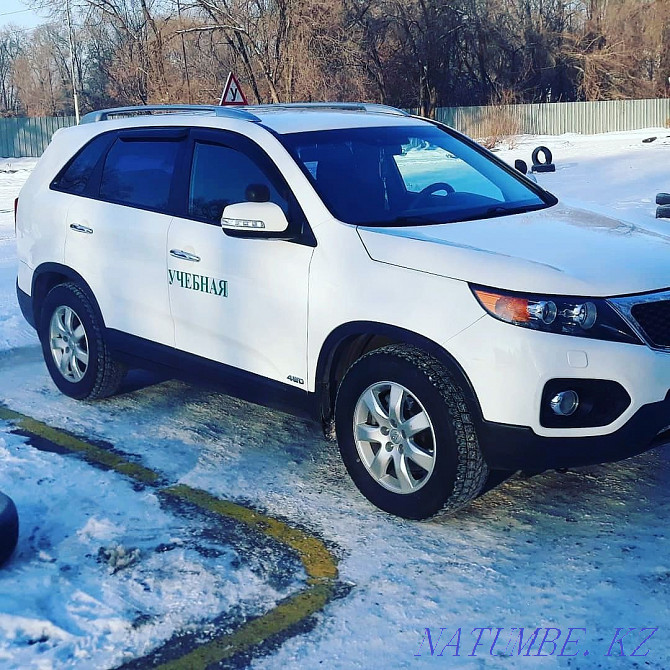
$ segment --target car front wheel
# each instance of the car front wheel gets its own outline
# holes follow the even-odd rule
[[[383,510],[406,518],[420,519],[456,511],[476,497],[486,482],[488,469],[480,451],[474,426],[461,390],[447,370],[440,362],[419,349],[404,345],[389,345],[366,354],[351,366],[341,382],[336,402],[335,419],[338,442],[344,463],[355,484],[367,499]]]

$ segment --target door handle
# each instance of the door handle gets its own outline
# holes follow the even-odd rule
[[[200,257],[194,254],[178,249],[173,249],[169,251],[171,256],[184,260],[195,262],[198,262],[202,259]]]
[[[92,228],[80,224],[72,223],[71,225],[70,223],[70,228],[75,231],[87,234],[91,234],[94,232]]]

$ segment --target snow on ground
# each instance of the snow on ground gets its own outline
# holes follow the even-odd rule
[[[317,426],[177,381],[157,382],[135,374],[120,397],[96,403],[78,403],[58,394],[48,378],[33,334],[22,325],[14,301],[12,201],[21,178],[0,172],[0,350],[0,399],[10,407],[78,433],[109,441],[174,482],[184,482],[226,498],[242,501],[315,531],[333,545],[340,560],[340,578],[353,586],[347,597],[329,604],[310,633],[287,640],[273,655],[252,660],[254,669],[382,668],[646,668],[666,670],[670,656],[670,545],[666,523],[670,512],[670,450],[661,449],[621,463],[510,480],[451,519],[421,523],[403,521],[377,511],[358,494],[340,462],[335,448],[324,441]],[[15,498],[24,521],[17,555],[0,572],[0,666],[5,667],[109,667],[126,651],[139,652],[173,628],[193,621],[201,590],[209,607],[226,609],[235,588],[248,589],[251,602],[258,598],[245,567],[231,571],[232,546],[214,564],[179,550],[165,566],[150,550],[167,536],[182,536],[184,520],[160,509],[150,492],[136,492],[120,476],[98,471],[74,459],[35,452],[16,436],[0,433],[0,488]],[[500,156],[528,160],[537,143],[553,150],[557,173],[538,175],[538,181],[568,203],[620,217],[638,225],[662,228],[670,223],[655,219],[653,199],[657,191],[670,191],[670,130],[657,129],[586,137],[571,135],[523,138]],[[518,657],[508,644],[520,628],[557,627],[562,632],[555,655]],[[112,575],[108,566],[96,561],[98,549],[116,544],[141,548],[138,562]],[[173,589],[175,570],[189,572],[193,560],[195,574],[165,602],[138,588],[149,578],[157,589]],[[424,632],[429,626],[434,644],[445,628],[436,655],[461,628],[460,656],[449,646],[442,657],[431,656]],[[474,657],[472,629],[479,627],[503,628],[491,655],[492,633],[485,631]],[[623,642],[624,658],[617,643],[606,656],[617,628],[635,628]],[[641,628],[660,628],[634,658],[629,656],[646,635]],[[558,656],[570,628],[586,628],[571,635],[581,640]],[[133,629],[132,621],[150,614],[149,628]],[[274,595],[265,591],[260,597],[271,607]],[[184,609],[175,615],[170,605],[179,602]],[[647,145],[640,141],[652,135],[660,138]]]
[[[512,164],[516,158],[524,158],[530,169],[532,150],[540,144],[552,150],[556,173],[537,174],[538,182],[567,204],[651,227],[657,226],[666,231],[670,225],[667,220],[658,222],[655,218],[655,197],[658,192],[670,192],[670,128],[654,128],[635,131],[607,133],[599,135],[566,134],[559,136],[523,136],[512,149],[502,150],[497,154]],[[655,141],[647,143],[642,141],[655,137]]]
[[[0,667],[24,670],[30,668],[106,668],[146,653],[177,632],[212,619],[239,604],[250,613],[261,613],[284,593],[271,589],[262,577],[242,562],[239,552],[229,546],[194,538],[189,520],[163,510],[153,491],[136,491],[126,478],[96,469],[78,460],[38,451],[26,445],[24,438],[7,434],[0,439],[0,490],[9,493],[20,511],[21,540],[16,554],[0,574]]]

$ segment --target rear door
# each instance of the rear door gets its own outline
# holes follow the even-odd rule
[[[170,312],[166,274],[166,242],[173,209],[173,183],[180,154],[184,147],[187,130],[178,128],[119,131],[112,139],[109,149],[94,172],[85,197],[74,198],[67,214],[67,233],[65,249],[65,262],[82,276],[90,286],[99,304],[107,327],[174,347],[174,330]]]

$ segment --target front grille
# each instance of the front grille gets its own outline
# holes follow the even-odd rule
[[[632,306],[631,310],[631,314],[651,344],[657,347],[670,347],[670,300],[662,300],[660,301],[639,303]]]

